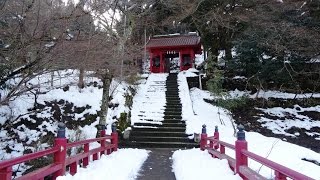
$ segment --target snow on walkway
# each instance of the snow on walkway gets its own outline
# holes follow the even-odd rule
[[[221,160],[214,158],[212,158],[210,154],[206,151],[200,151],[200,149],[191,149],[189,150],[181,150],[175,151],[172,157],[173,161],[173,170],[175,174],[177,180],[181,180],[210,179],[220,179],[237,180],[241,179],[239,175],[234,175],[233,171],[229,167],[227,160]]]
[[[133,104],[131,114],[131,124],[138,123],[160,123],[163,119],[166,100],[165,91],[166,93],[166,81],[168,74],[160,73],[162,74],[150,74],[147,80],[146,84],[141,84],[138,89],[137,93],[133,99]]]
[[[109,155],[103,155],[98,161],[90,162],[87,168],[79,168],[77,173],[73,176],[69,174],[65,176],[58,176],[57,180],[103,180],[109,179],[118,180],[131,180],[135,179],[138,175],[140,169],[145,160],[147,159],[149,151],[145,150],[137,149],[118,149],[118,151],[114,152]]]

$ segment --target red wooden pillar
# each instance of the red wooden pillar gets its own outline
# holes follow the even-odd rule
[[[93,161],[98,160],[98,153],[94,153],[96,154],[93,154]]]
[[[66,157],[66,152],[67,140],[65,136],[65,124],[63,123],[59,123],[58,126],[58,130],[57,137],[55,140],[55,147],[58,147],[59,151],[55,153],[54,154],[54,163],[60,164],[62,165],[61,169],[54,173],[53,178],[54,179],[55,179],[59,176],[61,176],[65,175]]]
[[[207,135],[206,131],[206,127],[205,123],[202,127],[202,130],[200,144],[200,148],[203,152],[205,149],[206,144],[207,146]]]
[[[113,151],[117,151],[118,147],[118,134],[116,130],[116,126],[114,122],[112,125],[112,131],[111,135],[112,139],[111,140],[111,144],[115,145],[114,149],[113,150]]]
[[[218,126],[215,126],[215,129],[214,136],[216,140],[219,140],[219,135]],[[215,150],[216,148],[216,151],[219,147],[219,143],[217,142],[214,147]]]
[[[149,54],[150,54],[149,64],[150,62],[150,72],[153,73],[153,67],[152,69],[153,65],[153,61],[152,63],[153,58],[153,54],[150,50]]]
[[[87,158],[86,156],[83,160],[83,167],[87,167],[87,166],[89,163],[89,159],[90,155],[89,154]],[[89,143],[85,144],[84,145],[84,152],[87,153],[89,152]]]
[[[0,169],[0,179],[3,180],[11,180],[12,178],[12,166],[8,167],[6,167],[2,169]]]
[[[70,173],[71,175],[75,175],[77,172],[77,161],[70,164]]]
[[[160,73],[164,73],[164,63],[163,54],[164,53],[160,52]]]
[[[102,154],[105,154],[106,140],[104,139],[100,141],[101,147],[103,149],[100,153],[100,157]],[[105,137],[106,133],[104,124],[101,128],[101,134],[100,132],[101,137]]]
[[[247,179],[247,178],[240,174],[239,167],[242,166],[248,166],[248,160],[247,156],[246,156],[240,151],[245,150],[247,150],[247,141],[245,140],[245,136],[244,127],[241,125],[239,125],[238,128],[239,131],[237,133],[237,141],[235,142],[235,146],[236,168],[235,166],[236,173],[238,173],[243,179]]]
[[[181,72],[182,70],[183,72],[183,59],[182,54],[183,56],[183,51],[181,50],[180,49],[179,53],[180,67],[179,67]]]
[[[277,171],[275,171],[275,180],[286,180],[287,179],[285,175]]]
[[[190,50],[191,62],[191,68],[193,68],[195,63],[195,54],[194,49],[191,48]]]

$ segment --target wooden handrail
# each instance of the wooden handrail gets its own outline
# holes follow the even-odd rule
[[[290,178],[295,179],[308,180],[313,179],[300,173],[292,170],[284,166],[272,161],[258,155],[251,152],[247,150],[241,150],[241,154],[242,153],[246,156],[270,168],[281,173]]]
[[[234,150],[235,149],[235,145],[230,144],[223,141],[221,141],[214,138],[216,137],[212,136],[210,137],[209,137],[206,139],[210,141],[217,142],[219,144]]]
[[[53,179],[54,179],[65,174],[66,166],[70,164],[70,174],[74,175],[77,171],[77,165],[80,159],[84,168],[89,164],[90,155],[93,155],[93,160],[97,160],[100,153],[100,156],[106,153],[109,154],[114,151],[117,151],[118,145],[118,133],[117,135],[115,124],[112,125],[112,131],[111,135],[106,135],[104,129],[101,130],[101,137],[90,139],[69,143],[68,144],[65,135],[65,126],[62,122],[58,124],[59,129],[58,130],[57,137],[55,138],[54,147],[44,150],[33,153],[28,154],[18,157],[11,159],[5,160],[0,162],[0,180],[11,180],[12,176],[12,166],[31,160],[45,156],[53,154],[54,162],[51,164],[29,173],[18,178],[20,180],[38,179],[42,179],[46,176],[53,174]],[[67,149],[78,146],[81,146],[84,145],[84,152],[73,156],[68,158],[66,157]],[[96,141],[100,142],[100,147],[90,150],[89,149],[89,144]]]
[[[32,153],[28,154],[18,157],[11,159],[5,160],[0,162],[0,169],[2,169],[6,167],[11,166],[22,163],[26,161],[32,160],[38,158],[48,155],[52,154],[59,151],[60,149],[60,147],[56,146],[55,147],[48,149]]]
[[[259,173],[254,171],[248,167],[248,158],[260,163],[265,166],[269,167],[275,171],[275,180],[282,180],[288,177],[294,179],[308,180],[312,180],[312,178],[295,171],[284,166],[267,159],[251,152],[247,150],[247,142],[245,139],[245,134],[243,126],[238,127],[239,131],[237,133],[237,140],[235,141],[235,145],[230,144],[219,140],[219,134],[217,126],[215,129],[214,136],[207,137],[206,131],[206,127],[207,126],[203,125],[200,144],[200,150],[206,150],[215,158],[223,159],[227,159],[229,163],[229,166],[245,180],[250,179],[266,179],[259,174]],[[229,156],[225,155],[225,147],[235,150],[235,159]],[[208,146],[208,141],[211,143]],[[220,151],[218,150],[220,144]]]
[[[111,139],[113,138],[109,135],[106,136],[93,139],[82,140],[80,141],[72,142],[67,144],[67,148],[77,147],[78,146],[90,143],[104,140]]]

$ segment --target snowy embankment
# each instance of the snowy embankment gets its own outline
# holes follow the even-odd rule
[[[236,89],[236,90],[229,92],[231,98],[236,98],[240,97],[245,96],[252,99],[257,98],[262,98],[267,100],[275,104],[277,104],[272,107],[254,107],[258,112],[256,113],[257,121],[261,123],[261,126],[271,130],[275,134],[281,134],[287,136],[291,138],[302,138],[305,136],[310,136],[307,138],[313,138],[320,141],[320,134],[319,130],[320,124],[320,105],[315,105],[311,106],[311,105],[303,103],[304,102],[312,101],[320,98],[320,93],[308,93],[300,94],[288,93],[277,91],[260,91],[258,95],[257,93],[250,95],[250,92],[246,91],[240,91]],[[286,102],[291,102],[291,106],[280,107],[276,107],[282,104],[286,104]]]
[[[248,91],[240,91],[237,89],[233,91],[229,91],[230,96],[233,98],[244,96],[248,96],[250,98],[262,98],[267,99],[271,98],[290,99],[296,99],[309,98],[311,97],[316,98],[320,98],[320,93],[307,93],[299,94],[289,93],[278,91],[265,91],[261,90],[259,93],[249,94],[252,92]]]
[[[166,94],[165,96],[166,89],[166,81],[168,74],[150,74],[145,84],[139,84],[137,92],[133,99],[133,105],[131,113],[131,125],[134,125],[134,123],[155,123],[160,124],[163,119],[166,101]]]
[[[101,81],[94,76],[93,72],[87,72],[84,80],[86,85],[83,89],[77,87],[79,72],[76,70],[63,70],[50,73],[44,74],[31,80],[30,84],[39,85],[37,98],[38,108],[34,108],[35,102],[35,96],[31,92],[27,92],[12,101],[7,105],[0,106],[0,160],[21,156],[26,152],[35,152],[52,146],[52,140],[56,133],[58,121],[63,121],[67,124],[66,133],[66,137],[71,141],[91,138],[95,138],[97,130],[95,126],[98,124],[99,120],[97,114],[100,109],[102,94]],[[110,89],[111,103],[117,105],[108,109],[107,122],[107,134],[111,133],[111,124],[119,118],[121,112],[128,112],[129,108],[125,106],[125,99],[124,94],[128,92],[128,85],[124,82],[120,82],[114,79],[111,84]],[[13,167],[14,171],[17,171],[18,176],[29,167],[22,164]],[[89,148],[94,148],[100,145],[97,143],[92,143]],[[6,93],[3,89],[0,94]]]
[[[89,180],[87,179],[96,180],[104,180],[108,179],[121,180],[134,180],[138,175],[143,162],[147,159],[149,151],[145,150],[135,149],[119,149],[118,151],[114,152],[109,155],[104,155],[97,161],[92,162],[85,168],[79,168],[77,173],[73,176],[69,174],[65,176],[59,176],[56,180]]]
[[[306,133],[308,136],[315,137],[315,139],[320,140],[320,133],[312,131],[310,131],[313,128],[319,128],[320,126],[320,117],[317,118],[319,119],[313,119],[306,115],[304,115],[304,113],[313,112],[320,112],[320,105],[313,107],[304,108],[299,106],[300,105],[296,105],[295,104],[293,108],[284,108],[280,107],[268,108],[255,108],[269,115],[272,119],[265,117],[261,117],[258,121],[262,123],[261,125],[271,130],[275,134],[283,134],[287,136],[290,136],[295,137],[300,135],[300,133],[298,132],[289,133],[288,130],[292,128],[297,128],[301,129],[301,128],[305,129]]]
[[[315,161],[320,162],[320,154],[317,153],[309,149],[286,142],[276,138],[267,137],[255,132],[246,132],[246,139],[248,142],[248,149],[250,151],[287,167],[316,179],[320,179],[320,166],[310,162],[304,161],[303,159],[315,160]],[[226,110],[210,104],[204,101],[203,99],[213,99],[214,97],[207,91],[203,91],[194,87],[190,92],[190,97],[185,94],[185,96],[180,96],[182,104],[187,107],[183,107],[184,111],[189,111],[192,106],[194,114],[184,114],[183,117],[186,118],[187,129],[187,133],[201,133],[201,126],[206,123],[207,127],[207,132],[209,136],[213,136],[215,126],[219,126],[220,139],[233,145],[236,140],[234,134],[235,132],[233,127],[234,121],[230,113]],[[273,172],[268,168],[249,159],[249,167],[268,178],[273,178]],[[201,174],[206,172],[198,168],[199,164],[197,162],[202,163],[202,155],[194,153],[194,165],[188,169],[195,174]],[[192,153],[184,152],[184,158],[174,158],[175,169],[176,177],[180,177],[180,171],[177,165],[187,163],[187,160]],[[226,149],[226,154],[234,158],[236,153],[232,150]],[[215,174],[214,167],[211,168],[212,175],[202,179],[211,179],[213,174]],[[186,93],[187,89],[184,88],[179,86],[180,93],[182,92]],[[183,74],[180,72],[179,77],[180,82],[183,82]],[[184,180],[184,178],[176,178],[179,180]],[[188,152],[192,150],[184,150]],[[197,172],[192,169],[198,170]]]
[[[214,158],[206,151],[201,151],[198,149],[192,149],[190,150],[181,150],[175,151],[172,156],[173,162],[172,168],[174,173],[177,180],[187,180],[204,179],[202,180],[211,179],[218,179],[237,180],[241,179],[239,175],[234,175],[234,173],[229,167],[227,160],[222,160]]]

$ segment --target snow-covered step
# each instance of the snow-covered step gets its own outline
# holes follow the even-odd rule
[[[124,147],[141,148],[191,148],[198,147],[198,145],[197,143],[189,142],[161,142],[145,141],[137,142],[139,141],[135,142],[127,142],[124,146]]]
[[[187,137],[192,135],[185,134],[184,132],[179,132],[157,131],[158,132],[152,131],[152,129],[148,130],[150,131],[132,131],[130,136],[132,137],[133,136],[150,136],[154,135],[152,136],[167,137],[173,136],[176,137]]]
[[[145,126],[134,126],[132,129],[132,131],[138,130],[139,131],[149,131],[151,130],[155,132],[163,131],[172,132],[185,132],[185,129],[187,128],[183,127],[163,127],[147,126],[149,127]]]
[[[175,142],[188,143],[193,142],[187,137],[182,137],[176,136],[178,137],[166,136],[134,136],[136,137],[132,138],[132,141],[143,142]]]
[[[186,126],[184,122],[182,121],[178,122],[169,122],[158,124],[142,123],[137,123],[136,122],[135,127],[140,126],[147,126],[162,127],[160,126],[165,127],[184,127]]]

